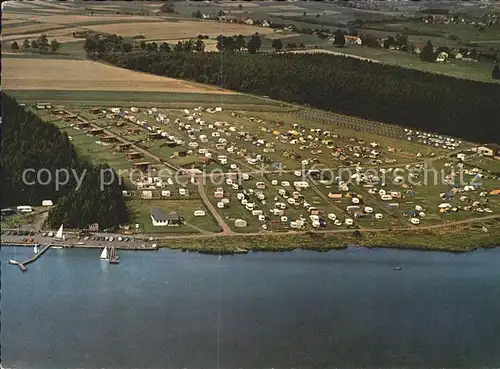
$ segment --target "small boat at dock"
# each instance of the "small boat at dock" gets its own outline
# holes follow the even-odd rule
[[[9,264],[14,265],[18,265],[19,263],[17,261],[10,259],[9,262]]]
[[[109,263],[112,264],[118,264],[119,262],[119,256],[117,255],[116,248],[114,245],[111,249],[109,257]]]

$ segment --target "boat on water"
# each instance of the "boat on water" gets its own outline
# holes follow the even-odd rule
[[[109,260],[107,247],[105,247],[102,252],[100,256],[100,259],[105,260]]]
[[[61,249],[64,247],[60,246],[51,246],[51,248],[56,249]]]
[[[35,245],[33,249],[33,250],[36,255],[39,251],[38,245]]]
[[[9,262],[9,264],[16,265],[18,264],[18,262],[14,260],[10,259]]]
[[[398,266],[394,267],[394,271],[395,270],[399,271],[403,269],[402,268],[401,266]]]
[[[117,255],[116,248],[114,245],[111,249],[109,257],[109,263],[112,264],[118,264],[119,262],[119,256]]]

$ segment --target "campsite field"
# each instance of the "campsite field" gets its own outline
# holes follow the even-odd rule
[[[107,116],[90,112],[89,107],[67,107],[70,111],[90,120],[143,149],[162,158],[175,167],[196,167],[204,173],[203,186],[209,201],[234,232],[278,232],[293,229],[290,222],[304,220],[303,230],[313,229],[310,217],[312,210],[324,222],[320,229],[327,231],[346,229],[394,229],[405,228],[414,229],[492,215],[500,211],[500,197],[487,194],[500,186],[494,174],[487,172],[495,169],[490,162],[477,159],[466,165],[460,178],[452,176],[460,164],[449,149],[433,148],[418,142],[386,137],[382,134],[363,132],[299,119],[292,113],[254,112],[225,108],[219,112],[198,111],[160,108],[151,114],[153,110],[140,106],[134,116],[146,125],[134,123],[111,113],[106,106],[101,105]],[[102,162],[107,162],[117,170],[130,168],[132,162],[125,160],[125,152],[116,152],[115,145],[102,145],[98,136],[90,136],[85,131],[77,130],[66,122],[56,121],[57,125],[70,136],[81,155]],[[167,176],[174,181],[165,187],[152,188],[153,199],[142,199],[144,190],[131,183],[126,187],[132,191],[131,205],[141,203],[138,218],[147,218],[147,207],[160,200],[167,205],[172,201],[201,201],[195,186],[187,183],[188,177],[181,184],[169,170]],[[352,154],[367,146],[377,148],[390,163],[354,163]],[[478,172],[473,169],[475,163],[483,163],[482,181],[472,190],[464,190],[465,186],[474,185]],[[322,140],[315,141],[316,129],[333,133],[328,139],[333,147],[327,148]],[[165,180],[164,175],[160,170],[166,166],[144,157],[139,160],[151,160],[157,176]],[[322,148],[318,163],[311,162],[311,147]],[[181,200],[176,191],[187,186],[189,190],[189,200]],[[304,145],[312,145],[308,150],[300,150],[291,141],[304,138]],[[227,203],[221,209],[218,205],[222,198],[216,195],[217,188],[222,188]],[[357,181],[360,174],[379,177],[375,182]],[[149,135],[159,130],[171,138],[150,139]],[[346,157],[336,163],[331,153],[338,149]],[[286,158],[285,152],[302,153],[301,160]],[[199,158],[204,156],[202,152],[210,153],[212,159],[206,164],[201,164]],[[244,219],[248,224],[243,229],[234,226],[235,219]],[[143,226],[147,231],[172,232],[171,227],[166,230],[155,227],[150,230]],[[172,195],[162,201],[160,193],[167,189]],[[262,154],[265,162],[248,160]],[[412,225],[409,218],[419,218],[420,225]],[[306,182],[307,186],[300,189],[295,187],[297,182]],[[169,119],[169,123],[156,121],[160,115]],[[130,106],[121,105],[123,111],[130,115]],[[175,139],[181,142],[173,146],[165,145]],[[459,190],[453,189],[452,182],[457,181]],[[300,125],[307,125],[307,131],[300,131]],[[300,164],[302,159],[308,159],[308,164]],[[350,219],[354,220],[352,226],[345,223]],[[47,112],[40,110],[41,116],[48,116]],[[193,114],[199,120],[187,119]],[[321,173],[319,177],[311,174],[315,171]],[[383,200],[381,193],[391,196]],[[252,209],[247,207],[246,203],[253,203]],[[183,232],[194,229],[184,227]],[[262,148],[275,149],[266,152]],[[355,160],[363,160],[363,154]],[[469,147],[465,142],[463,150]]]

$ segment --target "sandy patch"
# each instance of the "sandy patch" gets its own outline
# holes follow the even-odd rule
[[[271,29],[238,24],[232,24],[213,22],[187,21],[169,23],[165,22],[153,22],[146,25],[142,23],[107,24],[103,25],[91,25],[86,27],[96,31],[124,36],[134,36],[138,34],[144,35],[148,39],[180,39],[194,37],[200,34],[211,36],[216,36],[221,34],[230,35],[240,34],[247,35],[251,35],[257,32],[263,35],[273,33]]]
[[[231,91],[221,91],[214,87],[127,70],[96,62],[85,60],[28,59],[22,58],[4,58],[3,63],[3,88],[9,90],[84,90],[107,91],[139,91],[209,93],[235,94]]]
[[[308,50],[298,50],[290,51],[290,53],[295,53],[300,54],[307,53],[311,54],[318,53],[325,53],[329,54],[342,56],[349,57],[361,60],[369,61],[373,62],[380,63],[380,61],[355,55],[338,52],[322,49],[310,49]]]

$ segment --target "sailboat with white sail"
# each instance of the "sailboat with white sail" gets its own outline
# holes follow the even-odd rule
[[[33,249],[33,250],[36,255],[39,251],[38,245],[35,245]]]
[[[61,223],[61,225],[56,233],[54,237],[57,240],[63,241],[65,240],[65,236],[63,234],[63,226]]]
[[[107,247],[105,247],[102,252],[100,256],[100,259],[105,260],[109,260],[108,253],[108,251]]]

